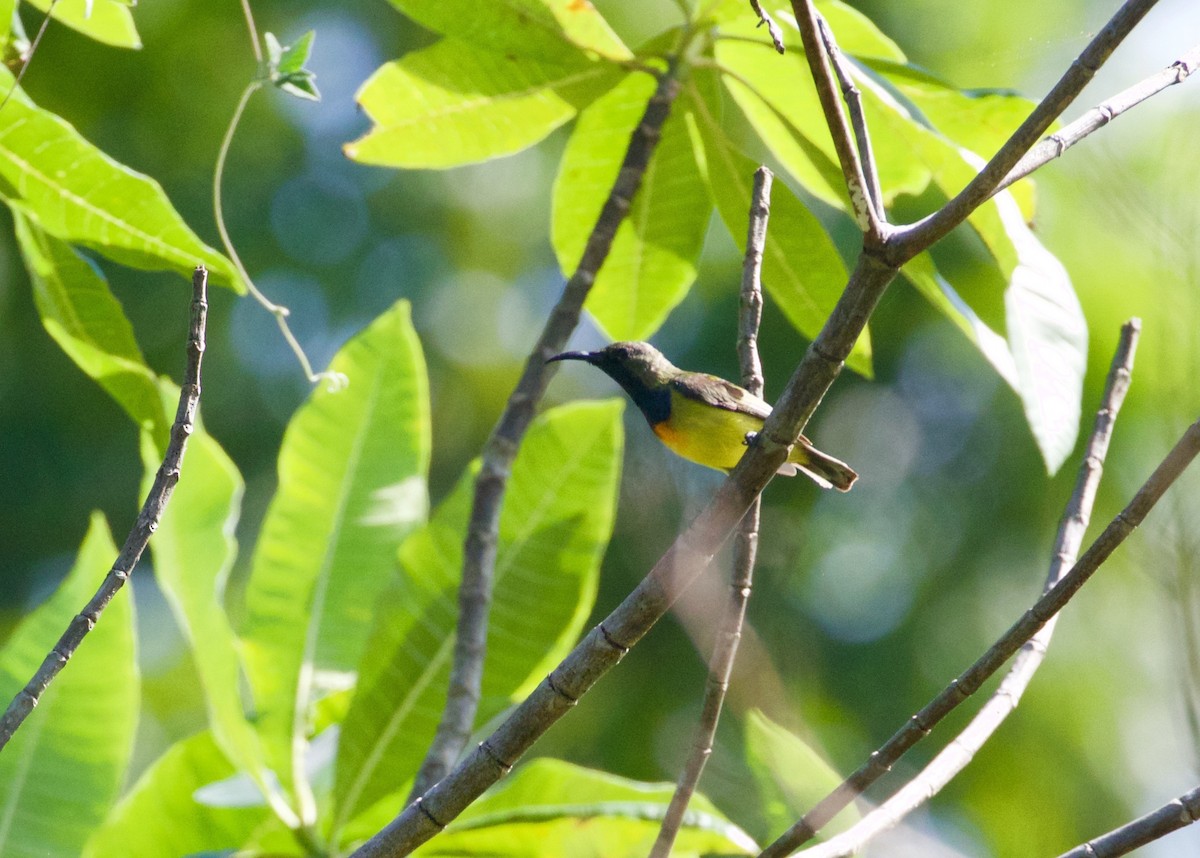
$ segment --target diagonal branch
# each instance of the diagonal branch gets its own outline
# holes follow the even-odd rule
[[[1200,787],[1197,787],[1138,819],[1064,853],[1058,858],[1115,858],[1200,820]]]
[[[1196,45],[1168,67],[1103,102],[1057,132],[1046,137],[1026,153],[997,187],[996,192],[1000,191],[1061,156],[1075,144],[1135,106],[1170,87],[1183,82],[1200,66],[1200,45]]]
[[[813,809],[808,816],[761,853],[761,858],[776,858],[786,855],[889,769],[891,764],[926,735],[960,703],[970,696],[1057,613],[1138,525],[1200,451],[1200,425],[1200,421],[1191,425],[1122,512],[1115,517],[1068,573],[1012,626],[1001,637],[989,650],[915,715],[840,786]]]
[[[14,698],[0,718],[0,750],[4,746],[34,708],[50,683],[60,673],[85,637],[99,620],[104,609],[129,578],[158,525],[179,478],[181,465],[188,439],[192,433],[200,394],[201,364],[205,347],[205,332],[207,316],[207,270],[200,265],[194,272],[186,367],[176,414],[163,460],[136,520],[116,560],[95,595],[72,621],[29,682]]]
[[[853,210],[859,227],[865,234],[881,242],[887,231],[881,210],[875,209],[864,174],[864,166],[854,145],[849,125],[838,98],[838,90],[830,70],[830,57],[818,22],[819,16],[811,0],[792,0],[792,6],[800,32],[804,51],[815,84],[818,97],[840,162]]]
[[[875,836],[894,825],[941,790],[968,763],[1017,705],[1044,658],[1057,621],[1057,614],[1022,647],[1005,679],[969,725],[906,786],[846,831],[803,853],[811,858],[840,858],[858,853]],[[1128,390],[1141,320],[1134,319],[1124,324],[1073,493],[1068,503],[1057,536],[1044,592],[1055,586],[1074,563],[1089,522],[1115,420]],[[797,826],[787,848],[795,848],[818,831],[808,814]],[[878,752],[872,757],[876,770],[890,768],[896,759],[877,759]],[[842,809],[830,806],[825,813],[830,818]]]
[[[434,739],[417,776],[410,795],[411,801],[443,778],[461,752],[472,731],[479,700],[502,503],[512,464],[554,368],[546,359],[563,350],[579,319],[585,300],[610,249],[617,230],[630,209],[679,88],[676,63],[672,60],[659,78],[658,85],[632,135],[617,178],[591,232],[576,271],[567,282],[484,449],[482,466],[475,482],[473,503],[465,546],[454,654],[446,705]]]
[[[714,739],[741,637],[748,601],[751,593],[759,530],[759,497],[755,499],[739,527],[735,549],[729,597],[726,603],[711,656],[704,698],[691,749],[666,812],[649,858],[668,858],[690,801],[712,751]],[[757,344],[762,312],[761,270],[769,212],[773,174],[764,166],[755,171],[741,287],[738,348],[743,386],[757,397],[762,395],[764,385]]]
[[[509,772],[516,761],[649,631],[709,563],[788,455],[792,444],[840,369],[871,313],[896,272],[868,254],[863,254],[843,295],[821,334],[809,349],[780,400],[746,454],[709,503],[626,598],[601,623],[590,631],[548,676],[502,722],[446,776],[354,853],[357,858],[389,858],[406,855],[439,832],[487,788]]]
[[[772,477],[832,383],[905,257],[936,240],[911,240],[897,252],[890,250],[891,229],[881,235],[866,232],[864,246],[846,287],[824,328],[804,355],[754,443],[712,499],[630,594],[596,627],[589,632],[565,658],[497,727],[448,774],[357,851],[358,858],[406,855],[431,838],[512,767],[515,762],[654,626],[688,585],[700,574]],[[1169,458],[1170,467],[1181,467],[1200,447],[1200,427],[1193,427],[1183,446]],[[809,61],[820,92],[828,91],[836,109],[837,99],[826,64]],[[848,133],[842,133],[846,153],[853,153]],[[1034,617],[1030,635],[1046,620]],[[1044,127],[1021,150],[1020,155],[1041,135]],[[835,109],[843,130],[846,119]],[[815,37],[815,27],[809,26],[810,36]]]
[[[963,190],[945,205],[929,216],[910,226],[897,230],[893,238],[890,261],[902,262],[926,249],[961,223],[980,205],[993,195],[1016,165],[1045,133],[1053,122],[1065,111],[1129,33],[1154,6],[1158,0],[1127,0],[1073,62],[1068,70],[1013,134]]]

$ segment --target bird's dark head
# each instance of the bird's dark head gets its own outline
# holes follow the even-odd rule
[[[681,372],[656,349],[646,342],[614,342],[603,349],[595,351],[575,351],[563,353],[550,358],[548,362],[568,360],[577,360],[589,363],[601,369],[632,394],[635,388],[652,389],[659,387]]]

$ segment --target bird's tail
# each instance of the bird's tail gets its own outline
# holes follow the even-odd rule
[[[859,475],[843,462],[818,450],[802,437],[797,441],[790,458],[777,472],[783,475],[793,475],[798,472],[803,473],[823,488],[835,488],[843,492],[849,491]]]

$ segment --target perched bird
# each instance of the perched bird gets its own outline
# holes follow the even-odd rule
[[[669,448],[682,457],[714,469],[728,471],[736,465],[745,451],[747,434],[760,431],[772,406],[743,388],[713,375],[681,370],[669,362],[657,349],[645,342],[616,342],[596,352],[574,351],[556,355],[548,361],[579,360],[600,368],[621,386],[641,410],[655,435]],[[789,476],[801,471],[822,487],[849,491],[858,475],[842,462],[816,449],[803,435],[797,441],[787,462],[777,472]]]

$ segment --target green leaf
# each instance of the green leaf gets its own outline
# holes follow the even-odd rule
[[[1034,108],[1033,102],[1014,93],[989,90],[961,91],[922,70],[903,64],[881,60],[869,61],[869,67],[879,73],[920,111],[923,116],[941,133],[960,146],[986,159],[997,151]],[[1033,181],[1022,181],[1011,187],[1010,191],[1017,199],[1026,220],[1032,220],[1035,202]]]
[[[816,338],[845,287],[848,277],[843,260],[821,223],[781,181],[774,182],[770,217],[764,253],[762,278],[765,291],[777,303],[790,322],[809,339]],[[715,108],[702,95],[703,72],[696,74],[696,86],[688,86],[686,106],[695,144],[705,171],[708,188],[732,237],[744,253],[754,173],[758,166],[738,150],[715,119]],[[872,376],[872,350],[869,330],[865,328],[846,363],[851,369],[867,377]]]
[[[633,858],[648,855],[674,790],[673,784],[641,782],[551,759],[538,759],[526,764],[466,809],[444,833],[418,852],[422,856],[520,856],[524,858],[588,858]],[[725,819],[703,795],[694,795],[671,854],[677,856],[755,854],[759,848],[745,832]],[[353,835],[367,837],[391,818],[382,813],[363,817],[355,824]]]
[[[768,831],[785,830],[842,782],[842,778],[822,757],[805,742],[768,718],[758,710],[750,710],[744,723],[746,761],[760,790],[762,814],[766,817]],[[851,807],[837,815],[832,824],[823,829],[820,836],[826,838],[843,830],[858,818],[857,810]]]
[[[493,598],[478,724],[490,719],[542,679],[574,643],[594,603],[600,562],[612,528],[622,447],[621,400],[598,403],[577,403],[552,409],[533,422],[514,464],[501,514]],[[463,543],[478,466],[476,462],[425,527],[411,535],[400,548],[401,574],[382,606],[360,672],[359,686],[341,732],[334,794],[339,802],[334,831],[414,774],[436,726],[445,695],[452,657]]]
[[[618,61],[633,59],[630,52],[591,3],[578,0],[503,0],[481,4],[470,0],[442,0],[432,3],[421,0],[391,0],[392,4],[424,27],[461,41],[476,50],[481,49],[562,64],[580,64],[593,56]]]
[[[138,710],[139,685],[135,659],[132,593],[117,593],[99,621],[0,755],[0,853],[9,858],[73,858],[116,800],[132,750]],[[27,683],[72,619],[94,593],[118,553],[103,517],[95,512],[73,568],[53,596],[22,621],[0,654],[0,698],[7,702]]]
[[[5,62],[19,55],[21,49],[19,44],[24,41],[26,48],[28,41],[21,30],[19,19],[15,20],[16,0],[0,0],[0,44],[3,48],[2,55]]]
[[[931,256],[926,252],[915,257],[903,266],[902,273],[917,290],[923,296],[944,315],[973,343],[1006,383],[1015,391],[1019,390],[1017,372],[1013,357],[1004,338],[989,327],[975,312],[944,277],[938,272]]]
[[[245,717],[240,693],[241,671],[237,641],[224,608],[224,589],[237,552],[234,536],[243,488],[242,476],[215,440],[203,430],[195,432],[189,441],[181,477],[152,541],[155,577],[190,647],[203,689],[213,738],[227,755],[262,785],[267,784],[256,734]],[[145,469],[142,492],[146,492],[162,459],[155,446],[143,433],[142,454]],[[179,389],[164,382],[164,398],[177,398]]]
[[[117,47],[137,49],[143,46],[136,29],[133,17],[129,9],[130,3],[117,0],[59,0],[53,7],[51,14],[54,19],[101,43]],[[24,0],[44,12],[50,9],[52,0]]]
[[[196,264],[205,264],[215,279],[244,290],[228,259],[201,242],[174,210],[158,182],[117,163],[83,139],[74,128],[60,118],[19,98],[12,98],[0,114],[0,197],[52,236],[69,243],[86,246],[122,264],[149,270],[173,269],[189,280]],[[11,86],[11,75],[0,68],[0,88]]]
[[[407,168],[445,168],[511,154],[535,144],[620,79],[621,70],[604,64],[590,63],[569,65],[530,58],[519,54],[494,53],[460,41],[445,39],[427,48],[413,52],[378,69],[361,89],[356,97],[375,125],[367,135],[345,146],[346,155],[360,162]]]
[[[311,30],[301,36],[293,45],[283,47],[273,33],[267,32],[265,36],[271,70],[284,75],[304,71],[311,53],[312,45],[315,38],[315,31]]]
[[[99,383],[141,428],[151,433],[159,450],[165,450],[171,418],[162,405],[155,374],[146,364],[134,337],[133,330],[102,274],[65,243],[50,236],[18,211],[14,211],[14,225],[21,252],[31,276],[34,300],[43,325],[49,334],[84,373]]]
[[[680,112],[676,109],[666,122],[660,140],[629,213],[622,222],[585,305],[600,326],[613,340],[638,340],[648,338],[686,294],[696,277],[696,266],[712,210]],[[589,236],[620,169],[632,134],[655,88],[655,81],[647,75],[635,73],[583,111],[566,147],[555,183],[551,239],[562,270],[568,274],[576,269]]]
[[[427,383],[423,358],[411,324],[409,303],[400,301],[347,344],[334,359],[329,369],[346,374],[350,385],[338,392],[318,388],[290,422],[279,457],[279,486],[262,527],[246,592],[247,620],[243,635],[244,653],[268,761],[285,785],[297,769],[310,707],[319,692],[318,680],[332,687],[349,685],[361,654],[379,596],[394,569],[396,546],[411,529],[425,520],[427,511],[426,481],[431,441]]]
[[[1008,284],[1005,294],[1005,316],[1009,348],[1015,365],[1016,384],[1030,427],[1049,473],[1054,474],[1074,447],[1078,434],[1083,378],[1086,368],[1087,330],[1082,311],[1065,269],[1031,232],[1010,192],[1004,191],[974,211],[967,221],[991,254]],[[955,194],[971,180],[983,163],[981,158],[912,121],[903,108],[878,91],[878,86],[864,75],[858,78],[866,105],[875,107],[874,115],[904,138],[913,155],[929,166],[933,180],[947,197]]]
[[[293,46],[282,46],[273,33],[267,32],[264,38],[268,56],[268,75],[271,82],[275,87],[307,100],[319,101],[320,97],[315,82],[315,74],[304,67],[308,60],[315,35],[315,30],[306,32]]]
[[[264,807],[227,808],[206,806],[196,800],[195,793],[206,785],[232,775],[235,770],[209,732],[202,732],[174,744],[144,772],[89,841],[83,853],[84,858],[156,858],[192,855],[209,850],[233,849],[243,844],[268,815]]]
[[[1012,270],[1005,300],[1009,346],[1016,366],[1018,386],[1027,419],[1049,473],[1055,474],[1074,448],[1078,437],[1084,376],[1086,372],[1088,331],[1085,318],[1064,266],[1040,242],[1025,223],[1017,204],[1005,193],[995,199],[1020,261]]]
[[[790,51],[781,58],[768,44],[741,40],[754,37],[753,17],[722,29],[722,33],[742,38],[718,40],[715,51],[716,60],[729,72],[722,80],[758,135],[791,176],[818,199],[847,212],[848,198],[835,150],[803,54]],[[930,170],[907,150],[902,137],[890,125],[875,123],[873,110],[865,108],[885,203],[902,194],[919,194],[930,181]]]

